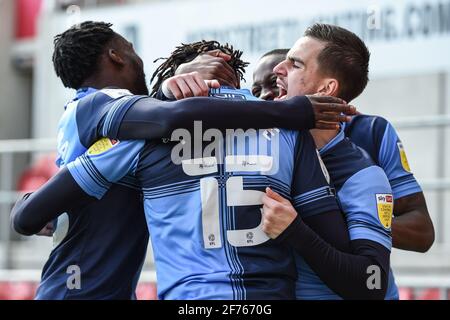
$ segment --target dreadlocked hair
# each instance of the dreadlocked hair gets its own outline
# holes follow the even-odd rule
[[[155,78],[156,82],[152,88],[151,96],[155,96],[164,81],[169,78],[175,75],[176,70],[181,64],[189,62],[196,58],[199,54],[209,51],[217,49],[226,54],[231,56],[231,58],[227,63],[232,67],[236,74],[240,79],[245,81],[244,77],[245,69],[249,63],[245,62],[241,59],[243,52],[239,50],[234,50],[233,46],[228,44],[222,45],[216,41],[208,41],[203,40],[188,44],[183,44],[183,43],[174,50],[169,58],[159,58],[154,61],[165,60],[156,70],[151,77],[151,84]]]
[[[65,87],[79,89],[84,81],[90,76],[96,72],[96,68],[100,57],[104,51],[105,45],[117,35],[111,28],[112,24],[109,23],[88,21],[72,27],[61,34],[58,34],[54,39],[54,51],[52,59],[56,74],[62,81]]]

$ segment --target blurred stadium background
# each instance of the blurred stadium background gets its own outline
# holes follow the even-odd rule
[[[92,20],[113,22],[116,31],[126,36],[135,46],[145,61],[147,76],[151,75],[155,67],[152,60],[167,55],[178,43],[202,39],[214,39],[229,43],[244,51],[244,58],[251,62],[247,72],[247,82],[243,87],[250,87],[252,68],[260,55],[274,48],[290,47],[308,25],[316,21],[338,24],[355,32],[365,40],[372,53],[370,72],[371,80],[364,94],[353,103],[364,113],[382,115],[394,123],[403,141],[413,171],[424,189],[436,231],[436,241],[431,250],[424,254],[393,250],[392,262],[402,299],[449,299],[450,287],[450,150],[450,0],[361,1],[287,0],[276,2],[267,0],[225,1],[191,0],[80,0],[76,1],[40,0],[0,0],[0,299],[31,299],[40,276],[40,271],[53,245],[51,238],[18,236],[9,227],[9,213],[12,205],[23,191],[35,189],[49,178],[56,170],[53,161],[56,142],[56,124],[63,111],[63,106],[73,93],[64,88],[54,74],[51,62],[53,36],[79,21]],[[155,299],[155,281],[151,251],[148,257],[137,295],[143,299]]]

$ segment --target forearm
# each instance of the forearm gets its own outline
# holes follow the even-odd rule
[[[428,218],[423,215],[420,211],[413,210],[398,216],[394,217],[392,221],[392,227],[393,247],[404,250],[421,252],[425,252],[430,248],[434,241],[434,229],[429,227],[431,223]]]
[[[312,269],[329,288],[345,299],[384,299],[387,288],[388,279],[387,275],[389,264],[389,251],[380,245],[370,241],[362,240],[350,241],[351,253],[342,252],[323,240],[320,236],[301,220],[298,217],[289,227],[286,231],[281,241],[292,246],[297,253],[301,255]],[[379,289],[370,289],[367,284],[369,278],[371,274],[367,272],[369,267],[374,265],[380,268],[381,285]]]
[[[392,228],[393,246],[400,249],[421,252],[426,252],[432,245],[434,241],[434,228],[429,214],[424,196],[422,192],[418,192],[395,200],[394,207],[394,217],[392,221]]]
[[[26,227],[23,227],[24,222],[23,221],[24,217],[23,216],[23,209],[27,200],[33,194],[31,193],[26,193],[21,199],[17,200],[11,212],[10,216],[10,220],[12,228],[17,232],[24,235],[30,235],[33,233],[29,233],[25,231]]]
[[[64,168],[55,176],[51,179],[38,190],[30,195],[26,195],[20,200],[16,204],[12,210],[11,217],[11,223],[14,229],[20,234],[29,235],[35,234],[45,227],[48,222],[53,220],[61,214],[70,210],[74,205],[79,204],[92,199],[79,187],[66,168]]]
[[[115,139],[156,139],[170,136],[173,130],[183,128],[193,131],[194,127],[194,121],[202,121],[202,130],[213,128],[220,130],[241,128],[245,130],[251,128],[260,129],[277,127],[295,130],[309,129],[314,127],[314,113],[308,97],[297,97],[284,101],[239,101],[216,99],[201,97],[168,102],[163,102],[153,99],[143,99],[134,104],[127,112],[118,128],[108,133],[109,137]]]

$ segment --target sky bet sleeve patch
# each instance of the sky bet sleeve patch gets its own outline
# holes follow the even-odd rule
[[[393,212],[393,198],[392,194],[376,194],[377,209],[378,213],[378,217],[381,223],[385,229],[390,229],[391,227],[392,218]]]

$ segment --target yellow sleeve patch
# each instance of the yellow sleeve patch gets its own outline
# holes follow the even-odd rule
[[[117,141],[119,140],[115,140],[105,137],[100,139],[91,146],[88,150],[88,154],[91,155],[98,155],[103,153],[110,149],[119,142]]]
[[[412,172],[411,171],[407,158],[405,150],[402,143],[400,142],[397,143],[399,149],[400,157],[403,169],[408,172]]]
[[[385,229],[390,229],[391,227],[392,218],[393,214],[393,198],[392,194],[376,194],[376,198],[378,215],[379,220]]]

